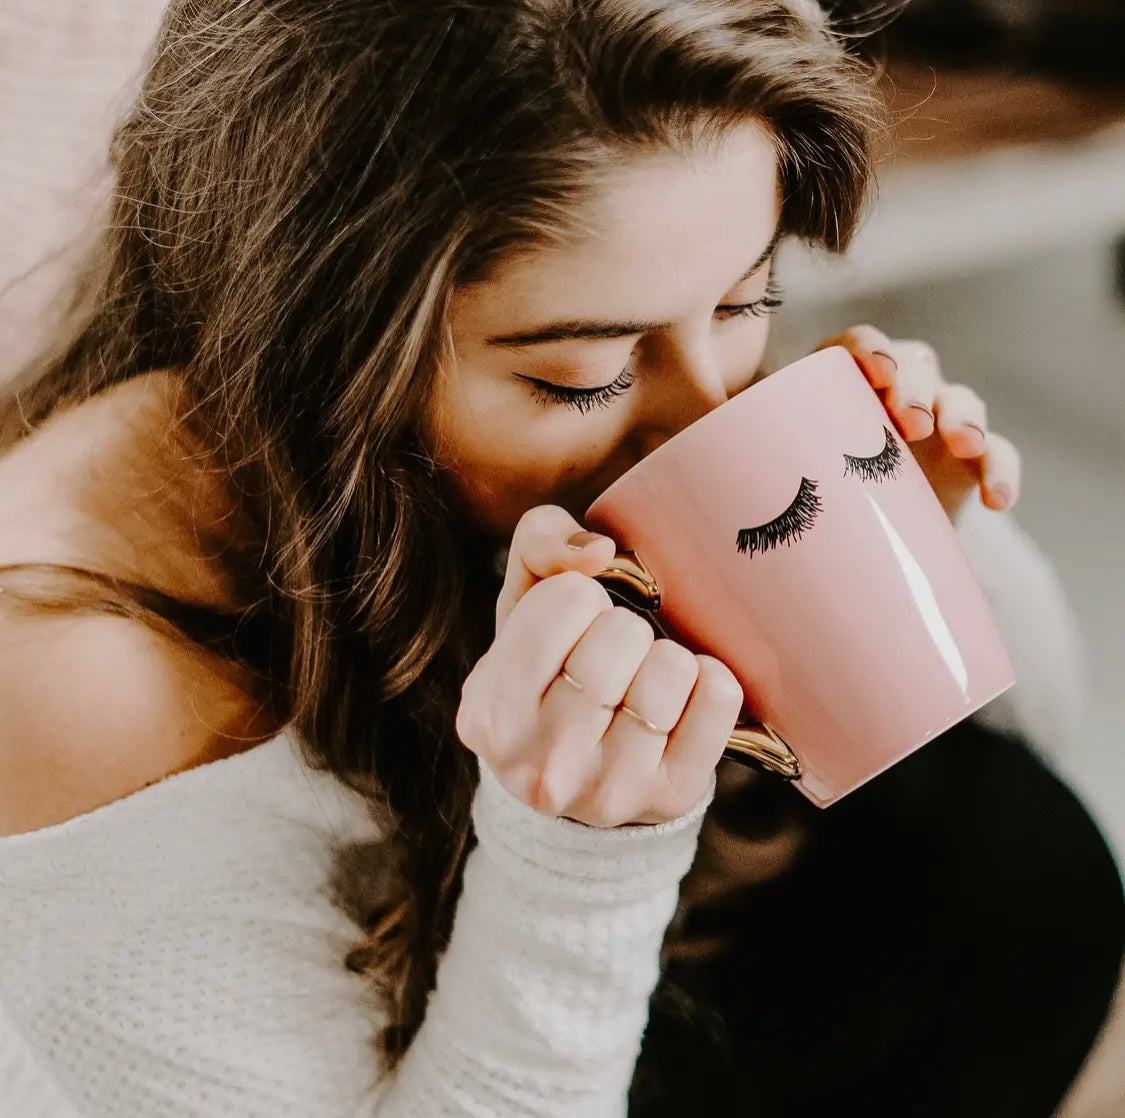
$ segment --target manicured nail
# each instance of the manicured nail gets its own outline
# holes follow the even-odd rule
[[[993,504],[1000,508],[1008,508],[1012,502],[1012,493],[1010,487],[1003,484],[999,484],[989,489]]]
[[[984,429],[980,426],[971,422],[967,422],[963,424],[963,426],[975,432],[980,436],[982,443],[987,442],[987,435]]]
[[[882,357],[891,362],[896,372],[899,368],[898,363],[894,357],[885,351],[879,350],[871,350],[872,354],[878,356]]]
[[[919,402],[913,402],[908,405],[909,408],[924,412],[932,421],[934,417],[932,410],[925,405]]]
[[[599,534],[584,530],[573,534],[566,541],[567,547],[576,550],[581,550],[591,545],[600,540],[609,538]]]

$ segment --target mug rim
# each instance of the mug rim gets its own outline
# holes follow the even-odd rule
[[[762,390],[772,383],[776,385],[780,383],[782,374],[800,369],[807,372],[822,365],[839,360],[840,355],[845,356],[849,363],[855,363],[850,351],[840,345],[833,345],[803,356],[755,382],[687,426],[631,466],[590,503],[584,513],[584,519],[589,519],[599,505],[608,500],[638,474],[644,466],[658,456],[671,451],[675,444],[690,431],[696,433],[734,404],[745,401],[748,394],[755,392],[760,396]]]

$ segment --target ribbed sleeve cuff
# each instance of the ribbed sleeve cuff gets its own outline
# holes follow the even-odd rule
[[[519,880],[522,890],[540,890],[560,900],[568,895],[584,903],[619,903],[650,896],[677,885],[692,863],[704,813],[714,794],[714,776],[701,800],[687,814],[664,824],[600,829],[541,814],[508,792],[486,765],[482,763],[480,784],[472,810],[478,839],[504,876]]]

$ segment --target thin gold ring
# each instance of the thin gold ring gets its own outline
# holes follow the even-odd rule
[[[561,678],[577,691],[584,692],[587,690],[586,686],[568,673],[564,667],[560,669],[559,674]],[[619,708],[614,704],[610,704],[599,701],[599,705],[606,710],[615,711]]]
[[[663,736],[668,736],[671,731],[663,729],[652,722],[624,703],[620,703],[616,709],[630,716],[652,731]]]

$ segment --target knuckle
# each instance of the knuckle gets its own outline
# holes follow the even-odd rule
[[[942,390],[941,395],[952,404],[969,409],[984,409],[984,400],[970,387],[963,384],[952,384],[947,386]]]
[[[535,772],[529,783],[527,803],[541,813],[554,816],[562,815],[570,801],[562,781],[552,766],[547,765]]]
[[[846,336],[853,340],[858,344],[870,348],[884,348],[891,343],[887,335],[877,327],[869,323],[860,323],[849,328],[846,332]]]
[[[497,734],[491,720],[481,714],[479,708],[462,708],[455,723],[459,739],[471,752],[482,758],[492,758],[498,751],[496,745]]]
[[[660,664],[669,672],[679,678],[695,680],[699,676],[700,668],[697,656],[684,646],[673,640],[666,638],[661,638],[654,641],[648,657]]]
[[[460,739],[468,745],[475,732],[479,702],[481,668],[479,662],[469,674],[462,684],[460,701],[455,720],[455,729]]]
[[[481,667],[483,658],[466,679],[462,687],[461,698],[455,718],[455,732],[462,743],[479,756],[492,756],[506,743],[511,735],[510,718],[510,704],[501,701],[491,682],[491,673]]]
[[[922,360],[929,361],[937,361],[937,352],[933,345],[922,339],[912,339],[909,344],[916,357]]]
[[[456,736],[461,743],[474,752],[476,752],[475,743],[477,739],[475,723],[473,717],[472,707],[463,700],[456,713],[454,727]]]
[[[522,543],[529,539],[548,535],[558,530],[561,523],[565,520],[569,521],[569,515],[558,505],[539,505],[528,510],[520,517],[513,534],[513,539]]]
[[[1003,436],[996,436],[990,435],[990,452],[996,466],[1001,469],[1011,471],[1018,475],[1022,471],[1023,461],[1023,454],[1016,445]]]
[[[848,328],[847,333],[855,335],[872,334],[880,334],[881,332],[873,325],[867,322],[863,322],[852,325]]]
[[[493,737],[492,719],[487,716],[485,707],[475,689],[465,689],[455,719],[455,731],[460,741],[475,753],[480,754],[486,751],[487,744]]]
[[[983,414],[987,411],[987,405],[980,395],[973,389],[962,385],[963,389],[962,398],[966,407],[971,410]]]
[[[587,615],[592,616],[611,608],[612,602],[607,592],[596,580],[578,571],[568,570],[552,576],[537,585],[544,588],[543,593],[555,597],[560,605]]]
[[[612,622],[623,636],[631,642],[652,644],[654,637],[651,626],[645,620],[628,608],[623,606],[613,606],[611,610]]]
[[[518,520],[509,545],[508,560],[509,567],[514,557],[524,561],[542,551],[547,543],[556,539],[561,540],[575,530],[575,523],[569,513],[558,505],[540,505],[527,510]]]
[[[723,663],[716,658],[700,654],[697,658],[699,665],[699,675],[700,685],[709,699],[724,706],[741,707],[743,700],[743,694],[741,686],[731,670]]]

